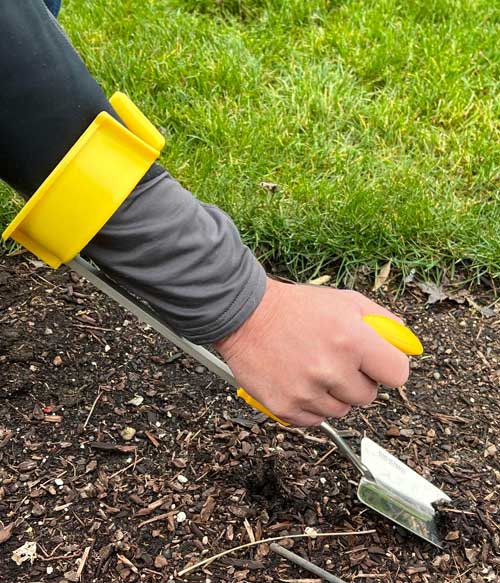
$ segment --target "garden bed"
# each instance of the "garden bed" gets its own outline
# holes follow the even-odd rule
[[[402,315],[423,341],[426,355],[413,361],[410,382],[400,391],[381,390],[377,402],[336,423],[354,445],[365,433],[451,495],[455,506],[445,513],[442,525],[446,548],[439,550],[392,525],[357,502],[355,492],[356,472],[316,430],[288,431],[264,419],[235,398],[234,391],[68,270],[49,271],[27,254],[0,260],[0,581],[176,581],[320,581],[270,552],[266,543],[232,554],[179,578],[178,573],[188,566],[230,548],[259,539],[285,537],[280,543],[348,582],[493,582],[500,567],[498,513],[500,475],[497,462],[500,370],[500,309],[496,308],[485,317],[476,307],[492,301],[488,290],[476,290],[472,298],[426,305],[427,296],[415,286],[397,300],[387,288],[378,294],[379,301]],[[10,558],[14,550],[29,541],[36,542],[36,560],[18,565]],[[315,538],[285,538],[306,532],[348,534]]]

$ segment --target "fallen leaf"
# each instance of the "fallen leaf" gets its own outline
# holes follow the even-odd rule
[[[474,301],[470,296],[466,296],[466,299],[470,306],[482,314],[485,318],[489,318],[495,315],[495,311],[491,308],[487,306],[481,306]]]
[[[138,407],[143,403],[144,399],[145,398],[140,395],[134,395],[136,396],[125,403],[128,404]]]
[[[460,534],[459,531],[451,531],[446,535],[445,540],[448,541],[454,541],[459,539],[460,538]]]
[[[442,286],[439,286],[432,282],[417,282],[416,285],[425,293],[429,296],[426,303],[429,304],[433,304],[439,301],[443,301],[448,297],[444,290]]]
[[[332,276],[328,275],[324,275],[317,278],[309,280],[308,282],[310,285],[314,285],[319,286],[324,285],[330,281]]]
[[[280,187],[276,184],[271,182],[266,182],[264,181],[259,183],[259,187],[260,186],[264,189],[273,194],[278,192]]]
[[[491,444],[485,449],[484,453],[484,457],[494,456],[496,454],[497,450],[495,444]]]
[[[391,268],[391,261],[389,261],[383,265],[375,279],[375,282],[373,287],[373,291],[378,290],[387,280],[389,276]]]
[[[203,522],[207,522],[209,519],[212,513],[216,503],[214,498],[210,495],[205,502],[202,509],[200,513],[200,520]]]
[[[13,529],[14,529],[15,523],[16,522],[13,522],[8,525],[7,526],[0,529],[0,544],[1,544],[5,542],[11,538]]]
[[[36,542],[28,541],[19,548],[14,550],[12,554],[11,558],[17,565],[21,565],[24,562],[29,560],[32,564],[37,555],[37,546]]]

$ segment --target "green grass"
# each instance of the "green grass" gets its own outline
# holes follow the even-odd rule
[[[416,268],[422,274],[466,266],[472,277],[484,273],[500,276],[500,4],[487,0],[330,1],[322,0],[96,0],[85,2],[69,0],[60,19],[85,61],[109,95],[118,88],[127,92],[157,125],[164,129],[168,141],[161,162],[201,199],[220,205],[234,218],[244,238],[262,257],[286,266],[292,275],[303,278],[334,267],[341,278],[361,264],[374,268],[389,259],[404,272]],[[272,194],[260,186],[263,181],[278,184],[279,192]]]

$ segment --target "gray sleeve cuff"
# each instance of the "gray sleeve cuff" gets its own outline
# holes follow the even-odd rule
[[[198,344],[212,343],[227,336],[241,326],[258,306],[264,294],[266,283],[266,273],[249,249],[242,243],[235,225],[225,213],[216,207],[201,203],[166,172],[161,175],[138,186],[83,252],[94,260],[105,272],[132,292],[147,301],[164,321],[180,334]]]

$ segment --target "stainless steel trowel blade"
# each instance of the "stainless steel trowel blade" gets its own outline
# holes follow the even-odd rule
[[[362,476],[358,489],[358,497],[361,502],[406,529],[437,546],[441,548],[442,543],[437,524],[437,514],[433,504],[440,502],[451,502],[450,498],[443,492],[371,440],[365,437],[361,443],[361,461],[369,470],[373,477]]]

